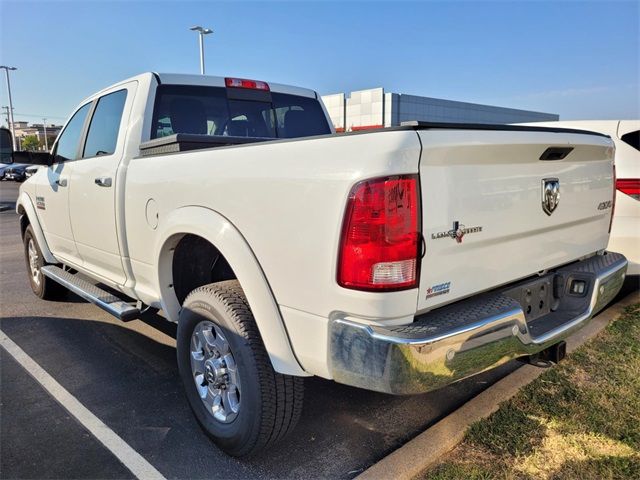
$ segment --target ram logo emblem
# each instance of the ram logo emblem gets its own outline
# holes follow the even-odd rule
[[[557,207],[560,199],[560,183],[558,178],[547,178],[542,180],[542,209],[547,215],[551,215]]]

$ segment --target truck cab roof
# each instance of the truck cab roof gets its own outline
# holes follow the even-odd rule
[[[146,72],[135,76],[127,78],[100,91],[93,94],[82,102],[83,103],[91,99],[102,95],[103,92],[110,90],[119,85],[134,81],[140,80],[149,81],[152,76],[159,84],[182,85],[225,87],[225,78],[241,78],[239,77],[230,77],[192,74],[170,73]],[[265,81],[269,85],[270,91],[274,92],[300,96],[317,99],[320,97],[314,90],[305,88]],[[259,79],[254,80],[264,81]]]
[[[225,78],[237,78],[230,76],[226,77],[218,76],[187,74],[163,73],[156,73],[156,78],[163,84],[173,84],[203,86],[212,86],[225,87]],[[271,91],[274,92],[309,97],[310,98],[318,98],[317,94],[314,90],[271,82],[267,80],[257,79],[252,80],[264,81],[268,84]]]

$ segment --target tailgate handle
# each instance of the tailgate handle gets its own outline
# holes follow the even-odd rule
[[[551,161],[564,159],[573,149],[573,147],[548,147],[543,153],[540,157],[539,160]]]

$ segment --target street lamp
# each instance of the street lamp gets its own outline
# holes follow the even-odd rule
[[[14,125],[13,110],[12,100],[11,93],[9,75],[9,71],[12,70],[12,71],[16,70],[16,67],[0,66],[0,68],[5,70],[7,86],[9,103],[9,107],[10,127],[12,133],[13,145],[14,151],[16,148],[16,142]]]
[[[203,75],[205,74],[204,53],[204,35],[213,33],[213,30],[199,26],[194,26],[189,29],[195,32],[196,30],[199,34],[200,60],[200,66],[201,74]]]
[[[47,152],[49,150],[48,143],[47,133],[46,118],[43,118],[44,137],[45,143],[45,148]]]

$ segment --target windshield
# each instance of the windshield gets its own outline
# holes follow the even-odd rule
[[[233,95],[225,87],[212,87],[177,85],[160,85],[157,91],[152,125],[151,138],[158,138],[176,133],[249,137],[278,138],[293,138],[331,133],[329,124],[318,100],[306,97],[272,92],[260,92],[260,95],[250,95],[253,91],[245,91],[250,94],[243,98],[242,89],[233,89]]]

